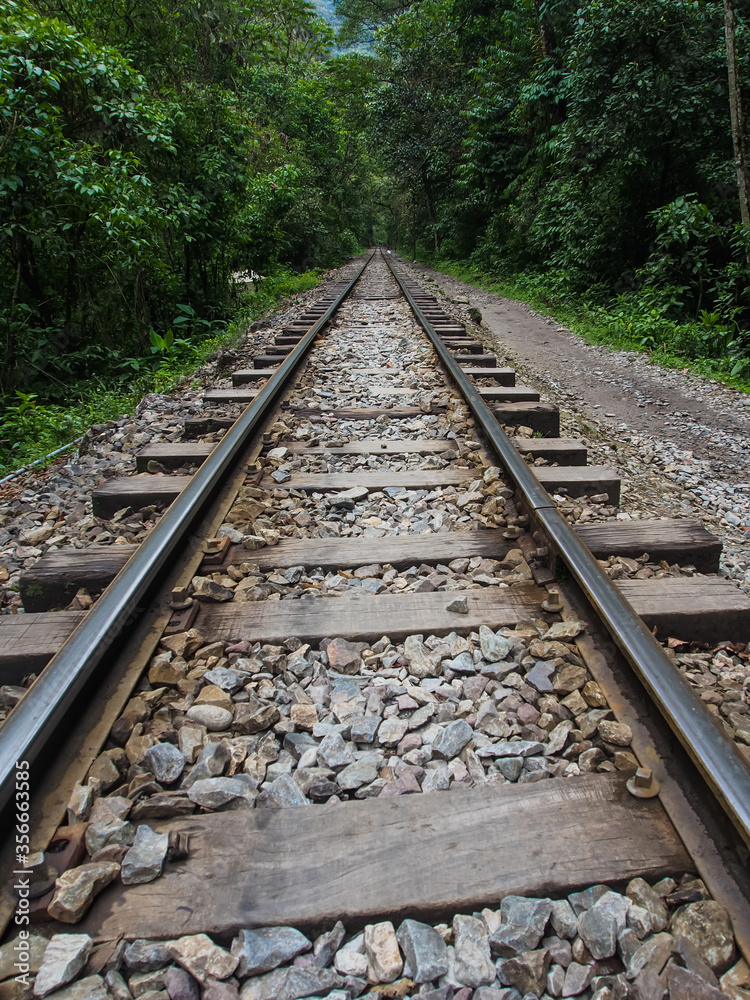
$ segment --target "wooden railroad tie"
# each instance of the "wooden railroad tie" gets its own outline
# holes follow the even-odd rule
[[[99,896],[76,930],[97,939],[174,938],[187,934],[204,933],[229,938],[241,928],[274,925],[293,926],[314,934],[341,919],[349,926],[410,917],[434,921],[487,906],[495,908],[506,894],[562,896],[579,886],[601,883],[624,883],[636,876],[652,881],[691,867],[691,862],[659,799],[637,800],[626,792],[620,775],[588,774],[577,778],[458,791],[454,794],[425,794],[340,803],[333,809],[320,807],[246,810],[151,821],[158,832],[184,832],[190,836],[190,856],[147,885],[113,886]],[[456,845],[466,845],[471,863],[457,862]],[[549,818],[554,815],[554,837],[549,834]],[[581,816],[587,817],[585,837],[581,833]]]

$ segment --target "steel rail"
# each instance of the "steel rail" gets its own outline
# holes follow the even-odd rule
[[[319,332],[336,312],[373,257],[373,252],[348,282],[322,317],[311,326],[253,401],[247,407],[192,478],[188,486],[168,508],[147,537],[48,665],[8,718],[0,733],[0,811],[5,807],[14,791],[16,762],[34,762],[117,637],[144,610],[139,603],[155,584],[175,549],[188,538],[192,525],[263,418],[282,393]]]
[[[641,681],[659,710],[693,761],[745,842],[750,844],[750,769],[727,734],[721,729],[694,693],[688,682],[674,666],[654,636],[620,591],[603,571],[593,555],[559,511],[547,492],[538,481],[456,360],[441,340],[390,260],[384,257],[421,326],[429,337],[441,361],[461,392],[523,499],[562,558],[616,644]]]

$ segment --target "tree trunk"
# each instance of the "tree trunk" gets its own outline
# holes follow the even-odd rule
[[[542,6],[540,0],[535,0],[535,9],[539,25],[539,33],[538,37],[540,50],[543,57],[546,58],[550,56],[556,47],[556,40],[554,30],[547,13],[542,11]]]
[[[727,54],[730,113],[742,226],[750,238],[750,204],[748,200],[748,185],[747,162],[740,84],[738,79],[735,43],[735,23],[734,0],[724,0],[725,20],[725,33]],[[750,243],[746,251],[748,267],[750,271]]]

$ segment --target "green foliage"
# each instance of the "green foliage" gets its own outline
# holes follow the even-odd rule
[[[327,62],[334,35],[303,0],[218,0],[208,9],[198,0],[7,0],[0,36],[0,338],[5,355],[0,392],[29,387],[52,403],[61,381],[95,378],[112,387],[148,371],[166,355],[188,356],[232,308],[232,273],[249,269],[268,274],[281,267],[302,270],[337,263],[372,231],[371,213],[357,197],[370,172],[369,154],[358,121],[369,60],[354,55]]]
[[[120,353],[98,346],[96,362],[105,375],[74,381],[75,372],[72,367],[66,384],[66,405],[42,403],[36,393],[17,390],[6,399],[0,424],[0,477],[30,462],[41,459],[80,436],[91,424],[116,419],[124,413],[132,413],[145,392],[168,392],[181,384],[217,350],[238,343],[250,322],[270,312],[281,300],[315,287],[320,277],[317,272],[296,273],[286,269],[280,269],[264,281],[258,294],[241,297],[234,307],[234,318],[230,324],[215,323],[203,337],[196,341],[183,341],[168,334],[162,337],[154,331],[152,346],[157,351],[150,357],[123,357]],[[182,314],[190,323],[193,319],[191,307],[182,305]],[[177,316],[174,325],[182,326]]]
[[[388,234],[409,254],[427,259],[460,260],[491,274],[544,285],[547,294],[584,297],[602,311],[595,322],[637,340],[636,326],[648,346],[716,360],[736,355],[735,370],[748,350],[749,297],[748,234],[740,225],[729,120],[723,4],[717,0],[598,0],[582,5],[565,0],[427,0],[391,17],[376,40],[382,81],[371,97],[373,143],[391,180]],[[746,11],[739,4],[737,38],[742,79],[750,73]]]

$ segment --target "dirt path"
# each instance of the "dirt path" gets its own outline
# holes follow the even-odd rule
[[[485,291],[416,263],[413,269],[452,299],[465,298],[482,312],[482,328],[501,359],[517,369],[522,380],[537,388],[561,407],[563,434],[576,427],[595,445],[591,460],[615,462],[630,480],[631,496],[645,489],[650,495],[642,510],[645,516],[665,516],[662,508],[671,503],[671,513],[699,517],[726,540],[725,572],[743,582],[750,581],[750,396],[687,372],[662,368],[641,354],[591,345],[553,319],[536,314],[528,306]],[[644,479],[639,466],[649,466],[650,475]]]

